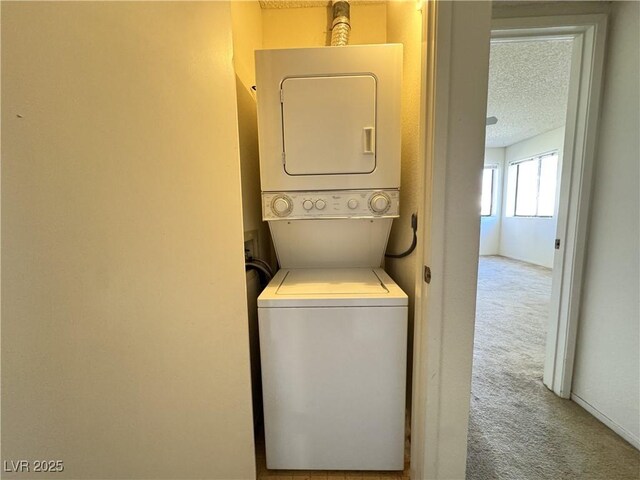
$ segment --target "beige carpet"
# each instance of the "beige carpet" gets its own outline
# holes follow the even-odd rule
[[[640,453],[571,400],[562,400],[546,389],[542,382],[547,316],[551,282],[551,270],[500,257],[481,257],[479,271],[478,294],[468,453],[467,480],[507,479],[592,479],[612,480],[640,478]]]

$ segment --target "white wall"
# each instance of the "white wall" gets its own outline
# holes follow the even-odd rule
[[[529,1],[525,2],[511,1],[500,1],[492,2],[492,16],[494,19],[505,18],[519,18],[558,15],[579,15],[609,13],[611,2],[604,2],[588,0],[570,0],[568,1]]]
[[[421,176],[421,130],[420,119],[422,63],[422,12],[417,10],[414,2],[399,1],[387,3],[386,17],[387,21],[386,35],[388,43],[403,43],[402,120],[400,217],[393,222],[387,250],[395,254],[405,251],[412,242],[411,215],[418,210],[418,193],[423,180]],[[411,397],[411,387],[413,335],[413,322],[415,282],[418,257],[415,253],[400,259],[386,259],[385,268],[392,277],[409,297],[409,312],[407,388],[407,397],[409,402]]]
[[[556,230],[558,204],[557,200],[560,186],[560,181],[556,192],[556,209],[552,218],[525,217],[510,217],[503,215],[500,236],[500,245],[499,254],[508,257],[547,267],[552,269],[555,250],[554,245]],[[505,177],[510,162],[524,159],[553,150],[558,150],[559,157],[558,172],[561,172],[562,157],[564,142],[564,127],[555,129],[506,147],[504,167]],[[506,182],[504,182],[502,208],[506,213]]]
[[[500,235],[502,219],[502,189],[504,174],[504,168],[505,148],[485,148],[484,166],[497,166],[494,179],[493,211],[491,216],[487,216],[481,217],[480,242],[479,251],[480,255],[496,255],[500,253]]]
[[[255,93],[252,88],[255,84],[255,68],[254,51],[262,47],[262,10],[258,1],[231,1],[231,10],[233,41],[233,63],[236,74],[236,82],[242,191],[243,223],[245,240],[252,241],[253,254],[275,265],[275,259],[271,258],[272,247],[268,226],[262,217],[256,103]]]
[[[289,7],[263,9],[262,14],[263,48],[296,48],[320,46],[325,46],[329,44],[330,38],[329,7],[323,6],[300,8],[293,6]],[[386,6],[384,2],[368,4],[354,3],[350,7],[351,21],[350,44],[373,44],[386,42]]]
[[[639,276],[639,215],[639,175],[639,86],[640,4],[633,2],[613,2],[606,62],[604,93],[594,180],[594,184],[581,310],[572,392],[638,447],[640,434],[640,417]]]
[[[165,479],[190,478],[255,479],[245,284],[243,269],[241,195],[230,11],[228,2],[2,2],[2,460],[63,459],[64,474],[35,474],[38,478]],[[3,479],[26,476],[3,474]]]

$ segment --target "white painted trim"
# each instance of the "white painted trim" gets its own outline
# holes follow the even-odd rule
[[[562,173],[556,238],[561,239],[561,248],[556,253],[554,260],[552,287],[544,376],[544,384],[562,398],[570,398],[571,388],[585,253],[586,235],[589,213],[596,138],[602,87],[606,34],[607,14],[597,14],[498,19],[493,22],[492,41],[515,41],[525,38],[549,38],[570,37],[574,39],[574,54],[572,60]]]
[[[432,198],[443,198],[441,185],[434,184],[433,158],[435,154],[433,150],[435,133],[434,122],[436,107],[435,85],[437,72],[443,91],[448,88],[448,65],[436,70],[436,50],[448,51],[450,38],[450,8],[433,0],[427,0],[423,9],[421,108],[421,156],[424,160],[423,179],[419,196],[422,200],[421,219],[418,223],[420,231],[418,236],[416,284],[415,295],[411,431],[410,476],[415,479],[432,478],[431,472],[437,470],[438,429],[427,429],[427,424],[433,424],[439,409],[439,382],[431,382],[427,389],[427,380],[433,377],[433,373],[429,373],[430,363],[440,356],[441,315],[437,310],[440,304],[434,300],[439,294],[440,285],[434,285],[430,293],[424,284],[422,267],[428,263],[433,269],[441,266],[434,264],[440,259],[432,259],[428,252],[442,247],[444,240],[436,234],[443,231],[434,227],[442,221],[441,217],[433,220]],[[428,296],[433,297],[432,316],[427,330],[424,312],[428,303]],[[441,62],[448,61],[447,57],[441,55]],[[438,35],[438,49],[435,40]]]
[[[629,443],[635,448],[640,450],[640,438],[635,435],[614,421],[595,407],[574,393],[572,393],[570,397],[572,400],[600,421]]]
[[[414,351],[411,453],[411,478],[416,479],[460,479],[465,477],[477,268],[480,222],[475,199],[480,196],[484,149],[491,7],[490,2],[447,2],[428,0],[424,35],[426,64],[423,77],[424,121],[424,188],[422,192],[424,209],[420,213],[423,242],[417,253],[422,261],[418,265],[430,265],[433,279],[428,286],[422,279],[422,271],[417,273],[414,331]]]

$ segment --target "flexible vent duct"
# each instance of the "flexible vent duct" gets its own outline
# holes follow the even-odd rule
[[[350,25],[350,6],[347,0],[332,0],[332,10],[333,18],[332,25],[331,46],[344,46],[348,44],[351,26]]]

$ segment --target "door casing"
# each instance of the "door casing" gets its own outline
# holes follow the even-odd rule
[[[558,236],[561,240],[561,248],[554,262],[553,298],[548,333],[544,383],[563,399],[570,396],[586,245],[587,230],[604,63],[607,14],[561,15],[491,20],[491,9],[487,2],[440,2],[429,0],[424,4],[422,139],[424,164],[418,265],[430,266],[431,281],[427,284],[421,267],[416,272],[411,444],[411,477],[418,479],[465,478],[478,252],[479,215],[469,214],[467,203],[480,194],[480,183],[483,161],[489,45],[490,38],[504,40],[527,37],[572,36],[578,47],[573,58],[562,177],[571,183],[559,200]],[[456,164],[465,152],[470,155],[464,172]],[[467,83],[455,81],[463,76]],[[477,176],[477,188],[472,187]]]

